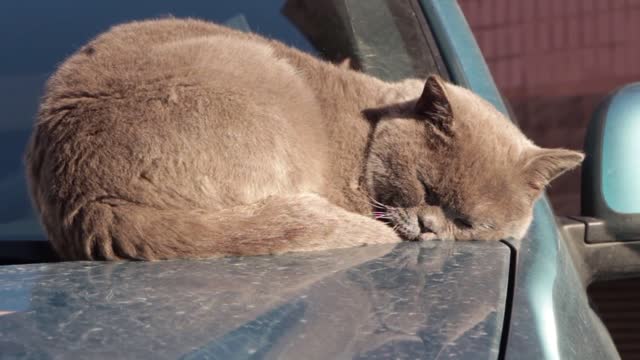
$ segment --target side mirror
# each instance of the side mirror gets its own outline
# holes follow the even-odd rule
[[[595,218],[588,225],[586,242],[602,242],[640,240],[640,83],[635,83],[626,86],[613,93],[599,107],[589,125],[585,145],[586,157],[582,167],[582,186],[581,201],[582,215]]]

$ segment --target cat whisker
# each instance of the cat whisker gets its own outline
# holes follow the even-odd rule
[[[375,217],[376,220],[390,220],[393,218],[386,216],[378,216],[380,217]]]
[[[376,220],[385,219],[383,220],[388,220],[392,218],[391,216],[385,213],[379,212],[374,212],[373,214],[372,212],[372,217],[376,219]]]
[[[373,198],[374,197],[368,196],[369,199],[371,204],[373,204],[380,207],[385,207],[385,205]]]
[[[374,208],[383,209],[386,211],[395,209],[395,208],[384,204],[378,201],[370,196],[367,197],[370,199],[369,204],[370,205]]]

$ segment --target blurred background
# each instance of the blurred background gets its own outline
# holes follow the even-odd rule
[[[563,147],[582,149],[587,125],[592,113],[605,96],[622,85],[640,80],[640,0],[458,0],[474,33],[498,86],[509,103],[523,131],[537,144],[547,147]],[[555,180],[548,192],[557,215],[580,215],[580,171],[574,171]]]

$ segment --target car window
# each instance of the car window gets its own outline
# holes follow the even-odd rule
[[[332,61],[339,61],[350,57],[353,66],[386,80],[394,80],[436,72],[442,73],[443,66],[437,62],[425,38],[425,26],[407,0],[330,1],[300,0],[242,0],[226,1],[194,0],[172,1],[167,0],[137,1],[80,2],[69,0],[25,0],[1,2],[0,7],[0,41],[3,45],[3,54],[0,58],[0,169],[0,240],[43,240],[44,236],[30,202],[24,174],[23,153],[30,134],[44,84],[47,78],[62,61],[90,39],[115,24],[133,20],[170,16],[199,18],[225,24],[246,31],[256,32]]]

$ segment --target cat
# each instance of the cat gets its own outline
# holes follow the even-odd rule
[[[273,40],[199,20],[173,18],[133,22],[112,27],[70,56],[48,80],[26,156],[30,192],[52,246],[63,260],[159,259],[268,254],[329,249],[414,240],[497,240],[509,237],[523,237],[531,221],[533,204],[551,180],[582,162],[581,152],[537,147],[490,104],[468,90],[442,80],[438,75],[389,83],[350,69],[345,64],[332,64]]]

